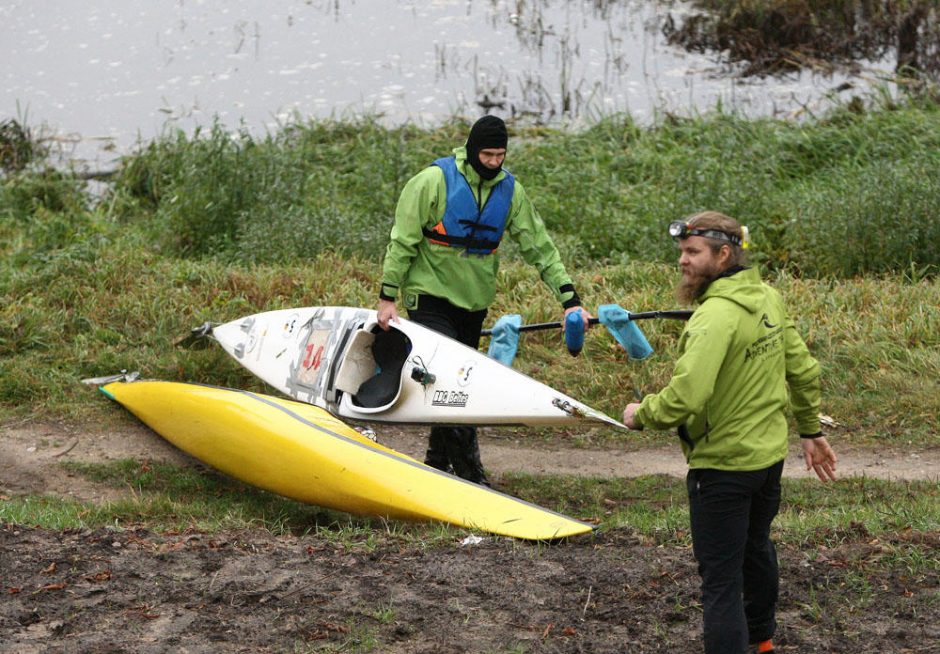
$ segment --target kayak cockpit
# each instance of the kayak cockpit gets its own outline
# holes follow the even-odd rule
[[[337,373],[336,388],[343,392],[341,404],[348,404],[359,413],[379,413],[392,407],[400,397],[403,382],[402,371],[412,347],[410,340],[403,332],[393,328],[386,331],[374,325],[371,329],[359,329],[352,338]]]

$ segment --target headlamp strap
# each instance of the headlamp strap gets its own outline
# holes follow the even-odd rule
[[[715,229],[699,229],[680,221],[675,221],[669,225],[669,233],[675,238],[684,239],[690,236],[700,236],[720,240],[746,248],[749,246],[749,232],[747,226],[742,226],[741,230],[741,234],[731,234]]]
[[[690,235],[697,235],[719,240],[723,240],[735,245],[741,245],[741,239],[740,235],[729,234],[722,231],[711,229],[700,229],[690,228],[687,233]]]

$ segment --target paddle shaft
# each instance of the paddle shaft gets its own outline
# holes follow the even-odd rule
[[[653,311],[637,313],[630,313],[630,320],[653,319],[669,319],[688,320],[692,314],[692,310],[667,310],[663,311]],[[559,321],[555,322],[537,323],[519,326],[518,332],[536,331],[562,327],[562,322]],[[486,329],[481,332],[481,336],[488,336],[492,335],[492,330]],[[588,323],[594,325],[601,321],[597,318],[591,318]]]

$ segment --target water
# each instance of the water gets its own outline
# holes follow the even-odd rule
[[[630,112],[639,122],[649,122],[659,111],[686,114],[708,110],[718,103],[750,115],[791,115],[825,106],[827,94],[850,78],[803,75],[748,81],[729,76],[713,60],[668,46],[659,29],[666,11],[680,16],[684,5],[646,0],[489,0],[279,0],[97,0],[85,3],[21,0],[0,5],[0,119],[17,118],[51,138],[66,156],[102,168],[141,139],[149,140],[169,126],[191,131],[216,119],[231,129],[242,127],[258,135],[296,118],[345,118],[378,114],[384,123],[433,125],[455,114],[474,118],[488,109],[499,116],[560,126],[577,126],[614,112]]]

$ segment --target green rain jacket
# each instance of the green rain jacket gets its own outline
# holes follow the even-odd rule
[[[762,281],[756,269],[744,269],[709,284],[679,341],[680,356],[669,384],[659,393],[645,397],[635,415],[637,423],[656,429],[679,428],[683,449],[690,467],[745,471],[763,469],[785,458],[788,447],[787,407],[792,409],[800,435],[814,435],[820,432],[819,414],[820,400],[819,367],[786,313],[780,294]]]
[[[432,229],[443,218],[447,194],[443,171],[437,166],[429,166],[410,179],[401,193],[383,264],[381,296],[390,299],[403,297],[405,309],[414,309],[417,295],[425,294],[448,300],[453,305],[472,311],[486,309],[494,301],[499,260],[497,253],[479,255],[469,254],[462,248],[430,243],[422,232],[424,228]],[[524,260],[535,267],[557,300],[565,306],[572,306],[575,294],[557,249],[547,233],[544,225],[517,178],[515,185],[505,232],[514,239]],[[458,169],[467,180],[480,207],[486,201],[493,186],[506,176],[502,171],[492,180],[482,180],[468,162],[465,146],[454,149]]]

